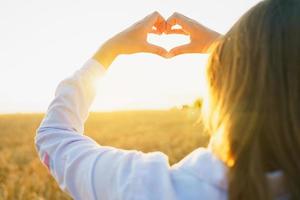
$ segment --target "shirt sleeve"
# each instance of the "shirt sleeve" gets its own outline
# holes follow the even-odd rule
[[[54,101],[53,99],[35,137],[35,144],[41,160],[47,167],[59,185],[61,189],[68,193],[75,199],[145,199],[137,197],[140,193],[137,191],[142,188],[147,184],[151,186],[152,190],[157,191],[161,190],[163,183],[167,188],[172,184],[169,175],[169,168],[168,159],[164,154],[159,152],[146,154],[136,151],[127,151],[111,147],[100,146],[95,141],[88,137],[83,135],[85,121],[88,116],[89,108],[95,96],[95,82],[105,74],[105,68],[95,60],[89,60],[84,66],[70,77],[62,81],[56,89]],[[155,178],[151,175],[157,175]]]

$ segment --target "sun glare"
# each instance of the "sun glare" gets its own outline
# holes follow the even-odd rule
[[[109,111],[114,110],[143,109],[166,109],[192,103],[197,99],[201,98],[205,90],[203,87],[205,86],[204,71],[207,59],[207,55],[184,55],[176,57],[172,59],[165,59],[158,56],[147,54],[138,54],[131,57],[122,56],[113,64],[107,72],[105,77],[98,82],[98,94],[93,107],[93,110],[105,110]]]

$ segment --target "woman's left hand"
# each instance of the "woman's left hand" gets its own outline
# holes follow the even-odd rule
[[[102,64],[108,69],[109,66],[118,55],[123,54],[131,54],[143,52],[156,54],[163,57],[167,57],[167,52],[164,48],[151,44],[147,42],[147,34],[150,33],[161,34],[165,31],[166,25],[165,19],[157,12],[154,12],[125,30],[116,35],[104,43],[96,53],[93,57],[95,59]]]

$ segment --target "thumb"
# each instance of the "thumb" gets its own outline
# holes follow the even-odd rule
[[[168,54],[167,50],[159,46],[147,43],[145,46],[144,51],[148,53],[151,53],[156,54],[163,57],[166,57],[167,53]]]
[[[165,33],[168,34],[178,34],[185,35],[189,35],[189,33],[188,33],[182,29],[173,29],[167,28],[169,29],[166,29]]]
[[[172,49],[168,52],[167,57],[170,58],[178,55],[187,53],[191,53],[191,48],[190,44],[186,44],[186,45],[179,46]]]

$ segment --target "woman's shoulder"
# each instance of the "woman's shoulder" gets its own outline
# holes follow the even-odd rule
[[[227,175],[228,168],[210,149],[206,148],[198,148],[189,154],[185,157],[179,162],[172,166],[172,170],[178,171],[178,173],[185,173],[189,174],[193,176],[201,181],[225,191],[227,190],[227,178],[226,173]]]
[[[197,199],[215,199],[222,200],[227,198],[227,185],[226,174],[227,168],[209,149],[203,148],[198,148],[189,154],[179,162],[171,166],[168,165],[168,157],[164,154],[160,152],[156,152],[145,154],[140,154],[139,161],[135,168],[138,169],[135,175],[135,181],[138,180],[139,184],[134,184],[134,191],[140,191],[133,194],[146,199],[174,199],[178,200],[183,199],[188,199],[192,200]]]

